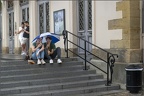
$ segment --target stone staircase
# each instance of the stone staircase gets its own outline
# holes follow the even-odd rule
[[[120,86],[116,84],[112,84],[111,86],[105,86],[107,80],[103,78],[103,75],[99,74],[97,74],[95,70],[84,70],[83,71],[84,67],[83,63],[76,58],[63,58],[63,64],[56,64],[58,63],[51,64],[47,63],[46,65],[35,65],[37,64],[32,65],[28,64],[27,61],[16,60],[12,61],[14,60],[1,61],[0,66],[0,92],[0,96],[104,96],[105,94],[112,93],[121,92]]]

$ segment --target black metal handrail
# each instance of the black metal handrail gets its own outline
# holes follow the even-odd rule
[[[105,85],[109,86],[112,82],[113,69],[115,61],[115,57],[113,56],[117,56],[118,58],[118,55],[117,54],[113,54],[103,49],[98,46],[95,45],[88,41],[87,41],[84,39],[66,30],[63,30],[63,34],[64,42],[65,51],[67,54],[66,53],[68,59],[68,51],[69,51],[76,55],[85,61],[85,70],[87,70],[87,65],[86,64],[87,62],[96,68],[100,70],[107,75],[107,84]],[[106,64],[107,62],[107,72],[98,67],[87,60],[86,55],[86,53],[88,53],[101,60],[105,62]],[[94,54],[90,52],[86,49],[86,45],[87,43],[92,45],[96,47],[104,52],[108,53],[107,54],[107,60],[105,60],[103,59],[98,56],[97,56]],[[85,54],[84,53],[84,58],[80,56],[80,55],[72,51],[68,48],[68,42],[69,42],[78,47],[82,49],[83,49]],[[84,44],[84,48],[76,44],[69,40],[68,39],[68,33],[84,41],[85,43]],[[109,72],[110,70],[110,74]]]

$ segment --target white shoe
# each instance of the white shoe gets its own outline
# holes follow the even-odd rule
[[[23,50],[21,54],[22,55],[27,55]]]
[[[37,64],[40,65],[41,63],[41,62],[38,58]]]
[[[41,58],[41,63],[43,64],[47,63],[42,59]]]
[[[62,63],[61,59],[59,59],[58,58],[57,63],[60,63],[58,64]]]
[[[21,52],[21,55],[23,55],[23,52]]]
[[[51,58],[49,62],[51,65],[53,62],[53,60]]]

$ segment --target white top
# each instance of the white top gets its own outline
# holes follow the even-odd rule
[[[23,32],[24,34],[23,30],[19,35],[19,39],[23,38]],[[24,28],[21,27],[19,27],[19,31],[20,31]]]

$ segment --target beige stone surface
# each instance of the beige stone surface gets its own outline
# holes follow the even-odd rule
[[[8,54],[9,52],[9,47],[2,47],[2,54]]]
[[[140,49],[140,39],[136,40],[132,40],[134,39],[130,40],[130,49]]]
[[[123,48],[127,49],[130,48],[130,40],[111,40],[110,43],[111,41],[110,46],[110,48]]]
[[[116,11],[122,11],[123,16],[122,17],[124,18],[118,19],[109,20],[108,25],[109,23],[109,30],[118,29],[122,29],[122,39],[120,40],[111,40],[110,43],[110,48],[113,49],[113,48],[118,49],[117,52],[120,55],[122,55],[121,58],[122,61],[127,62],[140,62],[142,57],[142,53],[140,49],[140,0],[122,0],[124,1],[117,2],[116,5]],[[126,51],[124,51],[120,50],[122,49]],[[122,52],[123,54],[120,53]]]
[[[122,29],[124,25],[123,24],[123,20],[121,19],[112,19],[114,20],[109,20],[108,23],[108,28],[109,30],[118,29]]]
[[[142,61],[142,50],[140,49],[117,49],[113,48],[115,49],[104,49],[107,50],[109,52],[114,53],[112,54],[117,54],[118,56],[118,58],[115,57],[116,61],[116,62],[131,63],[137,63]],[[107,60],[107,56],[106,52],[104,52],[98,49],[93,49],[92,52],[94,54],[97,56],[101,57],[102,59]]]
[[[16,47],[14,50],[15,55],[16,54],[20,54],[21,52],[21,47]]]
[[[131,35],[129,39],[132,40],[140,40],[140,28],[131,28],[130,31],[130,35]]]

